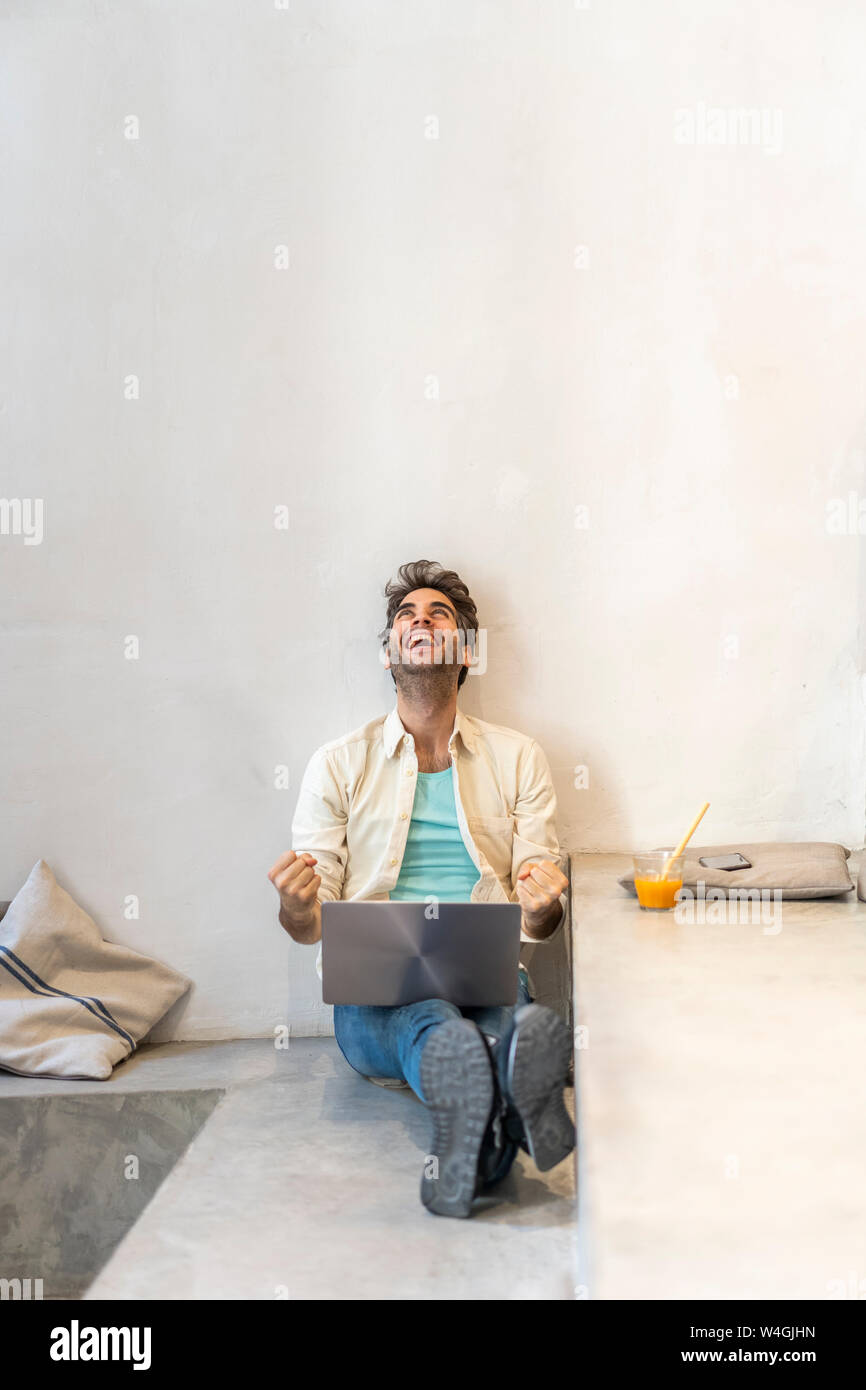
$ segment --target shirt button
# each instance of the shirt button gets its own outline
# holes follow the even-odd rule
[[[408,816],[406,812],[402,812],[400,816],[401,820],[405,820],[409,817]]]
[[[392,866],[396,865],[397,861],[397,859],[396,858],[392,858],[390,862]]]
[[[408,776],[412,776],[413,774],[413,769],[407,767],[406,771],[406,775]]]

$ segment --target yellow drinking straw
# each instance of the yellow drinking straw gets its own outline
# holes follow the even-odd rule
[[[665,862],[660,877],[660,881],[665,880],[671,864],[683,851],[709,806],[710,802],[705,802],[688,831],[681,840],[672,854]]]

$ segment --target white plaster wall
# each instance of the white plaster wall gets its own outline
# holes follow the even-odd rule
[[[111,936],[169,961],[196,978],[196,990],[154,1036],[266,1035],[287,1018],[299,1032],[327,1029],[311,951],[292,946],[279,928],[266,868],[287,844],[299,775],[313,747],[391,705],[393,688],[375,656],[383,582],[402,560],[432,556],[466,574],[488,631],[488,672],[465,685],[466,709],[538,736],[554,768],[565,844],[617,850],[672,841],[707,797],[706,838],[829,838],[862,845],[866,780],[858,620],[863,618],[862,537],[827,532],[828,503],[866,494],[865,12],[858,3],[608,3],[364,0],[276,5],[209,0],[44,4],[7,0],[2,12],[3,223],[2,497],[44,499],[43,543],[1,535],[4,741],[0,897],[10,897],[40,855]],[[710,107],[767,110],[769,139],[724,146],[680,143],[686,118]],[[139,660],[124,657],[128,635],[140,639]],[[138,920],[123,915],[130,894],[141,900]],[[273,526],[279,504],[289,507],[288,530]]]

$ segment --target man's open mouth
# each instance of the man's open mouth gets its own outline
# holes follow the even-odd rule
[[[429,654],[432,661],[437,662],[446,661],[451,659],[447,654],[447,634],[441,632],[435,633],[425,630],[411,631],[404,635],[401,645],[401,657],[403,661],[414,663],[415,655],[425,656]]]

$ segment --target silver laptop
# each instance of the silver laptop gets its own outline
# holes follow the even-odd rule
[[[331,1004],[402,1005],[430,998],[442,998],[460,1007],[515,1005],[517,996],[521,918],[520,904],[448,902],[438,903],[438,918],[427,918],[428,903],[412,901],[336,901],[322,904],[322,953],[323,1001]]]

